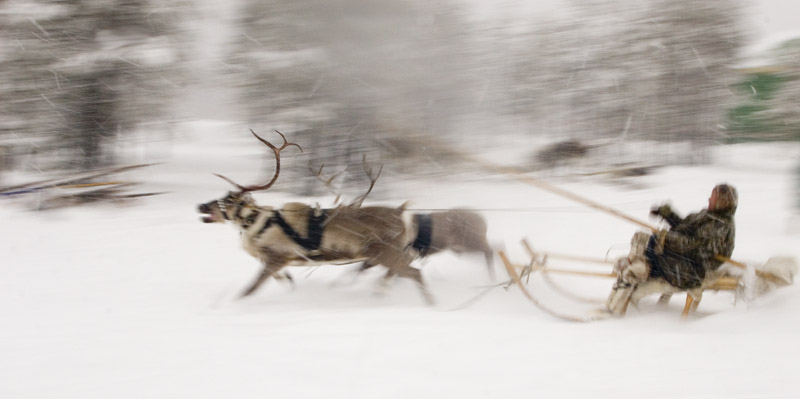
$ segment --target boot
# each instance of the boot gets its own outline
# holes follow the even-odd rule
[[[606,307],[609,313],[616,317],[621,317],[625,315],[629,303],[633,292],[635,288],[633,284],[620,281],[616,282],[606,302]]]

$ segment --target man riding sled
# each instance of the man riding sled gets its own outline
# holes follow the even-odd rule
[[[682,218],[672,211],[669,205],[655,206],[650,213],[660,217],[668,223],[670,228],[651,233],[647,232],[636,232],[631,241],[631,250],[628,256],[617,260],[614,269],[618,277],[607,300],[605,310],[615,317],[623,316],[632,297],[634,303],[649,293],[659,292],[666,293],[686,290],[690,292],[700,289],[707,277],[715,274],[722,263],[718,256],[730,257],[734,249],[735,231],[734,216],[738,202],[738,196],[735,188],[727,184],[719,184],[712,189],[707,208]]]

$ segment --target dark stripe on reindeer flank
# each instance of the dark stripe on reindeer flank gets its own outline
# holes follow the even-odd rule
[[[413,248],[420,252],[420,256],[425,256],[431,247],[432,231],[432,219],[430,214],[415,214],[414,216],[418,229],[416,238],[412,245]]]
[[[278,211],[270,220],[278,224],[282,229],[284,233],[300,246],[307,250],[314,250],[319,249],[322,239],[323,225],[328,216],[326,211],[323,209],[319,215],[314,215],[313,212],[309,215],[308,224],[308,237],[303,237],[286,222]]]
[[[241,212],[244,207],[244,204],[240,202],[240,203],[237,204],[237,208],[234,217],[235,215],[234,220],[240,220],[242,219]]]

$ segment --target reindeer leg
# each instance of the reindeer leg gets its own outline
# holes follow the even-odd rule
[[[387,253],[392,250],[392,248],[381,244],[374,244],[369,246],[365,253],[368,258],[364,262],[361,268],[358,270],[357,275],[363,270],[365,265],[373,265],[382,264],[388,268],[386,275],[379,282],[374,293],[375,296],[383,296],[388,288],[389,282],[396,274],[396,271],[389,267],[387,261],[391,258],[387,257]]]
[[[268,278],[274,274],[274,271],[265,266],[259,274],[251,284],[240,294],[239,298],[243,298],[250,295],[258,289]]]
[[[491,281],[494,282],[496,281],[496,277],[494,268],[493,263],[493,255],[491,251],[486,253],[485,254],[486,262]]]
[[[292,290],[296,288],[296,284],[295,280],[291,274],[287,271],[284,271],[280,273],[276,273],[274,276],[276,280],[287,280],[291,286]]]
[[[375,266],[374,262],[373,264],[369,259],[363,262],[354,272],[352,282],[356,282],[354,281],[366,270],[371,268]]]
[[[389,287],[389,283],[397,273],[393,269],[388,269],[386,274],[384,276],[379,282],[374,293],[375,296],[381,297],[385,295]]]
[[[491,281],[494,282],[496,281],[496,277],[493,263],[494,259],[493,252],[491,248],[489,247],[488,242],[484,241],[482,250],[484,254],[487,266]]]
[[[377,291],[377,295],[384,295],[386,290],[389,286],[389,282],[394,276],[398,276],[414,280],[428,306],[435,305],[435,301],[432,295],[428,289],[422,278],[420,270],[409,266],[406,268],[402,268],[401,270],[397,271],[391,268],[387,272],[385,276],[381,280],[379,284],[379,291]]]
[[[353,273],[352,279],[349,283],[353,284],[363,271],[374,266],[374,264],[370,264],[369,259],[360,265],[356,268],[348,271],[347,273]],[[338,286],[341,282],[347,276],[344,274],[342,274],[329,285],[333,287]]]
[[[389,282],[395,275],[412,279],[416,282],[425,300],[428,305],[434,305],[434,300],[423,280],[420,271],[410,266],[415,257],[415,252],[407,249],[400,249],[381,244],[377,244],[369,247],[368,253],[370,257],[367,261],[373,264],[381,264],[388,268],[387,272],[380,283],[380,289],[385,290],[388,286]]]
[[[428,289],[422,278],[421,271],[418,269],[408,266],[400,270],[398,274],[399,276],[409,278],[415,281],[427,305],[431,306],[435,304],[435,301],[432,295]]]
[[[371,260],[367,260],[362,263],[362,264],[355,273],[359,274],[362,272],[375,266],[375,264],[371,262],[369,261]]]
[[[427,305],[431,306],[435,304],[435,301],[422,277],[420,269],[409,266],[416,256],[416,252],[406,248],[399,253],[385,264],[390,270],[395,272],[398,276],[408,278],[414,280],[424,299]]]
[[[287,264],[283,258],[275,258],[267,256],[262,260],[263,266],[262,270],[252,283],[240,294],[240,298],[242,298],[250,295],[254,292],[270,277],[276,274]]]

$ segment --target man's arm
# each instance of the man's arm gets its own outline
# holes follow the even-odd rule
[[[684,219],[675,213],[668,204],[663,204],[656,207],[651,208],[651,214],[662,218],[669,224],[671,228],[681,223]]]

